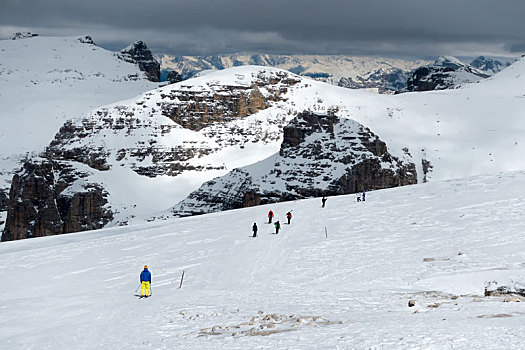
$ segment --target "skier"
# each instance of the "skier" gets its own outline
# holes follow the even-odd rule
[[[272,219],[274,216],[274,214],[271,209],[268,214],[269,223],[272,223]]]
[[[361,202],[361,198],[358,194],[357,196],[356,199],[357,197],[357,202]]]
[[[147,265],[145,265],[143,270],[140,275],[141,288],[141,292],[140,296],[143,297],[148,297],[150,294],[151,273],[150,272]]]
[[[253,225],[252,231],[253,229],[253,236],[251,237],[255,237],[257,236],[257,232],[258,228],[255,222]]]
[[[290,224],[291,219],[292,215],[291,212],[287,212],[286,216],[288,220],[288,224]]]
[[[278,234],[280,228],[280,224],[279,221],[276,221],[274,225],[275,225],[276,232],[274,233],[277,234]]]
[[[362,201],[365,201],[365,190],[363,190],[362,197]]]
[[[322,206],[324,209],[325,205],[327,199],[324,195],[323,197],[322,200]]]

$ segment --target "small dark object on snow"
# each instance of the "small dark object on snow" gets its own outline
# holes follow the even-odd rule
[[[412,307],[416,305],[416,301],[414,300],[409,300],[408,305],[410,307]]]

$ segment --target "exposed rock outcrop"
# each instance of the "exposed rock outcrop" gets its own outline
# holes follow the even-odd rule
[[[8,198],[9,200],[8,194],[6,194],[1,188],[0,190],[0,211],[5,211],[7,210],[8,202]]]
[[[101,228],[111,220],[113,215],[106,206],[107,202],[106,198],[107,194],[98,184],[82,184],[72,192],[70,187],[78,180],[84,178],[87,174],[74,169],[65,163],[41,159],[40,161],[26,162],[22,171],[14,176],[11,185],[6,223],[2,237],[2,241],[39,237]]]
[[[284,129],[284,137],[279,154],[271,157],[254,165],[234,170],[225,176],[208,182],[173,208],[174,215],[193,215],[282,201],[299,199],[327,195],[337,195],[413,184],[417,183],[416,169],[407,152],[396,157],[388,151],[386,144],[368,129],[355,121],[347,119],[341,119],[334,115],[321,115],[305,112],[295,118]]]
[[[142,41],[137,41],[132,44],[118,53],[118,57],[126,62],[135,63],[138,65],[140,70],[145,72],[149,80],[155,82],[160,82],[160,65],[153,56],[151,51],[147,48],[146,44]]]
[[[166,80],[171,84],[179,82],[183,80],[181,75],[176,71],[170,71],[167,76]]]
[[[38,36],[38,34],[30,32],[17,32],[11,36],[10,39],[13,40],[17,40],[30,38]]]
[[[95,44],[91,36],[83,36],[85,37],[81,37],[77,39],[82,43],[86,44],[95,45]]]

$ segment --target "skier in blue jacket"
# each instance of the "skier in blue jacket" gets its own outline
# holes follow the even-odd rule
[[[151,273],[150,272],[147,265],[145,265],[143,270],[140,275],[141,288],[141,292],[140,296],[143,297],[147,297],[151,294],[150,293]]]

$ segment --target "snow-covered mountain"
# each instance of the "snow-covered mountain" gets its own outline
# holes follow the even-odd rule
[[[525,172],[518,171],[369,192],[366,202],[357,203],[353,196],[329,197],[324,209],[319,198],[255,207],[181,219],[67,235],[0,243],[0,273],[5,292],[0,300],[0,342],[5,349],[317,349],[522,349],[525,324],[523,308],[525,284],[525,246],[523,238],[525,227]],[[140,272],[145,264],[152,273],[152,297],[145,299],[135,297]],[[277,236],[265,216],[271,208],[282,223],[286,212],[292,210],[291,226],[284,224]],[[258,238],[249,237],[254,221],[259,227]]]
[[[280,153],[254,164],[234,170],[225,176],[206,183],[173,208],[175,215],[193,215],[283,201],[326,195],[344,194],[412,184],[417,183],[416,169],[409,154],[392,155],[388,150],[385,143],[362,125],[352,120],[339,118],[334,115],[319,115],[308,111],[300,114],[284,127]]]
[[[501,61],[493,59],[488,57],[483,56],[479,56],[470,62],[470,66],[474,67],[482,71],[487,74],[492,75],[508,67],[512,63],[508,62],[502,63]]]
[[[484,65],[481,59],[473,62],[490,71],[478,69],[473,66],[464,63],[455,57],[449,56],[440,56],[434,63],[419,67],[410,74],[404,88],[399,91],[403,92],[441,90],[455,88],[463,84],[476,82],[486,78],[495,73],[487,68],[489,67]]]
[[[0,227],[6,212],[5,201],[13,174],[20,166],[24,159],[40,152],[47,146],[64,122],[68,119],[78,117],[92,109],[109,103],[133,97],[145,91],[153,89],[159,85],[147,80],[146,76],[135,63],[124,62],[111,52],[96,46],[90,37],[44,37],[29,33],[18,33],[13,40],[0,40],[0,104],[3,108],[0,112]]]
[[[400,90],[405,86],[409,72],[418,67],[429,62],[422,60],[409,60],[386,58],[334,55],[280,55],[258,54],[240,54],[205,56],[171,56],[166,54],[158,56],[162,67],[167,71],[175,71],[179,73],[182,79],[187,79],[199,73],[214,70],[220,70],[240,66],[253,65],[273,67],[289,71],[296,74],[343,87],[358,89],[373,89],[381,93],[393,93]]]
[[[477,84],[467,85],[460,89],[437,92],[403,94],[394,96],[373,94],[341,88],[310,80],[279,69],[250,66],[222,70],[145,93],[140,97],[95,110],[81,118],[64,124],[43,155],[44,165],[38,160],[26,166],[31,170],[20,173],[10,201],[27,212],[11,211],[7,218],[8,226],[4,238],[36,235],[33,227],[55,227],[55,233],[63,233],[69,219],[73,217],[87,228],[125,224],[146,219],[184,199],[204,182],[226,174],[232,169],[249,165],[276,155],[281,147],[284,127],[304,111],[318,115],[331,114],[341,120],[352,120],[360,124],[384,143],[389,155],[415,165],[414,172],[418,182],[525,168],[525,161],[521,156],[525,146],[524,135],[518,131],[523,128],[525,60],[520,60],[503,71]],[[60,221],[39,225],[40,211],[24,189],[35,182],[53,189],[40,203],[53,203]],[[53,176],[33,176],[37,168],[44,172],[54,168]],[[301,173],[304,163],[287,161],[296,165],[295,173]],[[356,192],[353,186],[344,186],[346,193]],[[341,177],[339,169],[334,175],[327,183]],[[265,174],[281,171],[277,168],[264,170]]]

